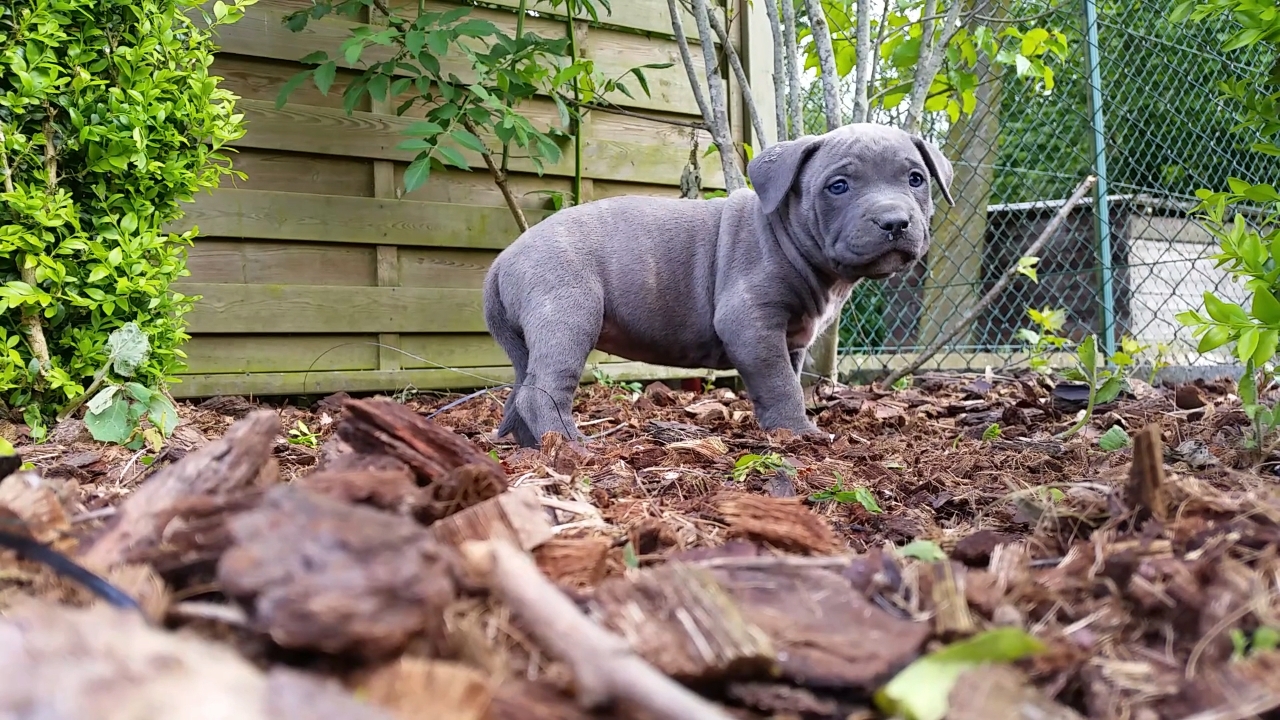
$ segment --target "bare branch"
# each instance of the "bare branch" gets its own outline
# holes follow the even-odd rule
[[[776,123],[776,133],[775,142],[787,139],[786,96],[786,77],[784,67],[784,46],[777,0],[765,0],[773,42],[773,79]]]
[[[727,111],[728,103],[716,61],[715,45],[712,33],[707,0],[693,0],[694,17],[697,25],[704,58],[712,117],[706,118],[723,167],[726,190],[730,193],[745,187],[745,182],[737,163],[735,146],[732,141]],[[677,10],[674,6],[674,0],[669,0],[674,17]]]
[[[803,117],[801,106],[801,91],[799,69],[797,31],[794,0],[783,0],[784,37],[785,45],[785,60],[788,84],[788,102],[790,122],[790,127],[784,136],[785,125],[780,127],[780,138],[793,139],[804,133]]]
[[[810,24],[811,33],[819,59],[820,77],[823,88],[827,130],[833,130],[843,124],[839,100],[838,79],[830,35],[824,12],[818,0],[804,0]]]
[[[493,592],[533,636],[548,654],[568,664],[573,671],[575,688],[580,707],[590,710],[600,709],[617,700],[628,701],[645,711],[645,716],[661,720],[696,718],[707,720],[731,720],[728,713],[667,676],[633,652],[626,640],[593,622],[541,572],[531,558],[517,547],[504,541],[468,542],[461,547],[463,558],[474,574],[485,579]]]

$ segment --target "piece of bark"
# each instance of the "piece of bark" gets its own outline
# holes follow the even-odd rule
[[[580,589],[592,587],[599,583],[605,574],[611,543],[607,538],[595,537],[580,538],[553,538],[542,544],[534,550],[534,558],[541,572],[558,585]]]
[[[379,658],[402,649],[410,639],[424,633],[432,647],[442,647],[443,611],[455,596],[456,556],[413,521],[365,507],[350,505],[284,484],[267,492],[259,506],[233,518],[227,523],[235,543],[218,562],[217,577],[223,591],[245,605],[255,626],[267,633],[282,647],[315,649],[330,653],[351,653],[364,658]]]
[[[978,568],[984,568],[988,566],[993,552],[998,546],[1015,541],[1015,537],[1006,533],[997,532],[992,530],[980,530],[965,537],[958,542],[950,554],[952,558],[968,566]]]
[[[161,575],[166,576],[179,570],[215,561],[232,545],[231,535],[226,525],[229,518],[254,507],[261,501],[263,490],[249,489],[236,493],[214,497],[206,496],[194,497],[177,502],[164,517],[161,523],[165,530],[162,540],[153,550],[145,554],[145,558]]]
[[[279,418],[273,410],[259,410],[232,425],[223,437],[186,456],[179,462],[162,469],[145,482],[120,505],[111,525],[81,556],[85,566],[105,570],[114,565],[142,558],[159,543],[166,519],[175,505],[184,500],[203,495],[215,496],[233,493],[252,485],[270,456],[271,448],[280,431]]]
[[[678,563],[668,563],[625,578],[612,578],[596,588],[591,604],[593,618],[624,638],[632,650],[664,673],[687,684],[768,677],[776,665],[777,654],[769,638],[745,618],[743,613],[707,571]]]
[[[416,485],[413,475],[402,464],[400,469],[366,469],[362,470],[328,469],[303,476],[292,482],[297,486],[346,503],[366,505],[407,517],[413,516],[423,503],[423,490]],[[391,458],[385,458],[393,462],[398,462]]]
[[[1048,698],[1031,684],[1026,675],[1012,666],[989,664],[963,672],[949,694],[947,720],[1078,720],[1085,720],[1077,712]]]
[[[158,623],[163,620],[167,612],[172,598],[167,585],[151,566],[143,564],[126,564],[113,567],[103,578],[136,601],[151,622]],[[106,604],[105,600],[97,599],[95,604]]]
[[[824,518],[814,513],[803,504],[804,498],[772,498],[735,492],[721,494],[714,499],[716,508],[729,527],[730,535],[770,544],[787,551],[812,554],[834,554],[840,550],[840,542]]]
[[[581,707],[592,710],[599,709],[615,701],[634,703],[659,720],[727,720],[730,716],[723,710],[664,675],[631,651],[624,640],[597,625],[583,615],[576,605],[540,573],[530,557],[508,542],[492,541],[483,543],[468,543],[461,548],[471,572],[486,579],[491,589],[511,611],[524,630],[532,635],[544,651],[572,666],[577,698]]]
[[[1138,523],[1148,518],[1162,524],[1168,519],[1168,500],[1165,487],[1166,483],[1160,425],[1156,423],[1147,426],[1137,434],[1134,440],[1133,461],[1131,465],[1127,490],[1130,505],[1135,511],[1134,523]]]
[[[142,716],[179,720],[390,720],[389,716],[360,702],[331,684],[289,676],[265,675],[232,649],[186,633],[165,631],[148,625],[138,614],[104,606],[81,609],[30,601],[13,605],[0,620],[0,717],[54,720],[133,720]]]
[[[922,566],[922,572],[932,573],[932,580],[929,589],[934,611],[934,633],[944,638],[962,637],[972,634],[977,628],[969,607],[965,590],[966,568],[958,563],[940,562]]]
[[[932,629],[928,623],[903,620],[892,616],[857,592],[839,572],[818,568],[779,564],[771,566],[712,568],[711,573],[740,609],[745,619],[763,631],[777,648],[786,648],[779,656],[782,677],[811,688],[855,688],[870,694],[918,656]]]
[[[752,682],[754,683],[735,683],[728,686],[727,695],[736,702],[759,711],[767,713],[773,718],[780,715],[793,717],[800,716],[839,717],[840,705],[834,699],[821,697],[806,689],[784,684],[774,683]]]
[[[533,718],[540,720],[591,720],[601,717],[597,714],[588,714],[581,709],[572,697],[544,683],[538,683],[516,679],[506,681],[497,689],[485,720],[529,720]],[[613,712],[608,716],[620,720],[624,717],[621,713]]]
[[[428,529],[429,534],[438,541],[457,547],[468,541],[481,541],[498,539],[510,542],[527,551],[535,548],[553,537],[552,525],[540,503],[538,490],[530,485],[509,490],[462,511],[435,521]]]
[[[38,542],[49,544],[64,536],[71,526],[66,511],[59,499],[55,488],[33,471],[14,473],[0,481],[0,507],[6,508],[21,520],[27,533]]]
[[[402,657],[395,662],[378,669],[360,684],[363,696],[371,703],[391,712],[397,720],[484,720],[488,714],[497,684],[477,669],[459,663],[408,657]]]
[[[350,400],[344,406],[344,417],[338,428],[338,436],[357,452],[371,454],[386,453],[405,463],[414,473],[420,486],[432,488],[432,499],[437,503],[436,518],[443,517],[484,501],[507,489],[506,475],[500,464],[465,438],[419,415],[401,404],[384,398]]]
[[[1189,682],[1182,684],[1182,691],[1162,704],[1162,717],[1181,718],[1188,720],[1230,720],[1267,716],[1270,711],[1280,707],[1280,651],[1257,652],[1243,660],[1208,669]]]

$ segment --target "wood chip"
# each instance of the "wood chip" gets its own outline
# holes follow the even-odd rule
[[[438,541],[457,547],[469,540],[481,541],[495,539],[511,542],[527,552],[553,538],[552,525],[539,500],[539,493],[535,487],[527,486],[510,490],[460,512],[434,522],[428,529],[429,534]]]
[[[716,509],[729,526],[731,535],[771,544],[784,550],[813,554],[835,554],[841,550],[841,543],[824,518],[815,514],[803,504],[803,498],[771,498],[735,492],[721,494],[714,499]]]

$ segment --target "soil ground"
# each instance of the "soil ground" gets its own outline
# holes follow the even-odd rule
[[[1228,718],[1273,717],[1280,700],[1276,629],[1280,631],[1280,499],[1270,458],[1244,448],[1249,425],[1228,382],[1153,388],[1139,381],[1070,439],[1058,439],[1083,407],[1079,391],[1032,376],[923,375],[902,391],[853,386],[819,393],[815,420],[834,437],[827,443],[758,430],[748,401],[723,388],[704,393],[652,386],[583,386],[574,405],[585,445],[552,438],[540,451],[492,441],[506,391],[482,394],[446,408],[461,396],[399,396],[393,401],[470,441],[481,456],[413,444],[413,428],[369,414],[359,435],[394,459],[385,468],[339,460],[366,452],[336,433],[354,412],[336,395],[304,408],[229,397],[180,406],[180,428],[159,454],[96,444],[75,420],[33,445],[16,424],[0,428],[36,472],[0,486],[0,517],[101,573],[141,602],[154,624],[229,649],[256,672],[279,668],[340,682],[394,718],[670,717],[641,702],[583,715],[573,701],[575,661],[544,642],[515,595],[464,579],[427,587],[422,580],[458,562],[441,532],[431,538],[445,550],[397,554],[426,542],[414,533],[518,488],[535,489],[549,530],[530,542],[507,508],[507,538],[530,549],[538,568],[596,624],[623,636],[643,659],[738,717],[883,718],[871,696],[921,654],[994,628],[1019,627],[1043,643],[1042,651],[1008,665],[1012,675],[976,673],[951,693],[950,717]],[[103,608],[80,584],[55,576],[47,566],[3,552],[0,556],[0,605],[27,634],[26,665],[57,664],[56,653],[128,654],[92,644],[85,634],[119,632],[99,616],[71,642],[52,629],[73,621],[31,609]],[[262,442],[271,463],[247,468],[239,487],[218,486],[237,466],[220,455],[220,477],[187,482],[187,498],[129,500],[265,407],[277,417],[278,435]],[[63,691],[101,692],[101,682],[144,685],[147,670],[121,674],[118,668],[77,686],[59,669]],[[360,509],[349,530],[342,509],[283,494],[289,484]],[[478,469],[468,488],[422,496],[431,476],[461,483],[460,465]],[[149,501],[152,524],[111,547],[102,538],[138,519]],[[1106,451],[1098,440],[1116,426],[1130,442]],[[485,453],[501,461],[500,480],[482,480]],[[0,717],[19,692],[0,678]],[[491,518],[458,534],[496,538]],[[351,583],[338,600],[320,602],[332,582]],[[30,670],[25,702],[38,704],[36,670]],[[315,560],[338,545],[350,558]],[[709,573],[694,580],[675,572],[682,566]],[[40,632],[59,636],[38,654]],[[287,711],[263,712],[242,717],[292,717]]]

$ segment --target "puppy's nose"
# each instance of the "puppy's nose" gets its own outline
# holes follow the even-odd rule
[[[900,234],[906,230],[911,222],[908,214],[904,212],[888,212],[881,215],[875,219],[876,224],[883,230],[891,234],[896,235]]]

